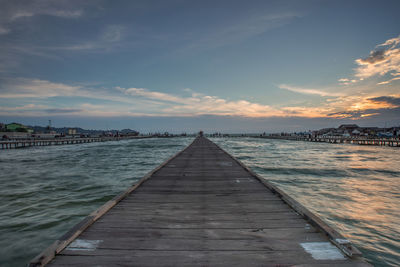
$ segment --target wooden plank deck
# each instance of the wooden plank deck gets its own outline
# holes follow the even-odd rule
[[[95,212],[31,262],[30,266],[40,266],[50,261],[49,266],[226,266],[370,266],[360,256],[357,250],[348,243],[336,232],[280,190],[266,183],[235,159],[206,138],[198,136],[190,146],[142,179],[140,183]],[[353,252],[352,257],[344,256],[339,249],[330,243],[328,239],[337,239],[333,242],[340,247],[342,243]]]

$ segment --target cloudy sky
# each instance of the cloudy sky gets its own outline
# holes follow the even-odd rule
[[[369,1],[365,0],[330,1],[318,0],[241,1],[137,0],[127,1],[87,0],[0,0],[0,121],[45,125],[50,118],[55,126],[79,126],[85,128],[134,128],[143,132],[156,131],[194,132],[198,130],[235,132],[292,131],[333,127],[350,122],[365,126],[385,126],[400,125],[400,2],[396,0]]]

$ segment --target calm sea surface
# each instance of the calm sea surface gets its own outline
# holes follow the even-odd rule
[[[32,148],[0,151],[0,266],[23,266],[30,260],[87,215],[107,201],[130,186],[163,161],[190,143],[193,138],[171,138],[167,139],[145,139],[114,142]],[[302,142],[248,138],[214,138],[212,140],[264,177],[277,185],[336,228],[359,248],[370,262],[377,266],[400,266],[400,150],[395,148]]]

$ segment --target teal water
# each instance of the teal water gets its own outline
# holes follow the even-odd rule
[[[191,142],[193,138],[178,138],[158,139],[154,138],[101,143],[45,147],[0,151],[0,266],[23,266],[32,258],[39,253],[84,217],[110,199],[130,186],[162,162]],[[376,266],[400,266],[400,258],[400,152],[397,148],[301,142],[252,138],[214,138],[212,140],[264,177],[276,184],[337,229],[360,249],[368,260]]]

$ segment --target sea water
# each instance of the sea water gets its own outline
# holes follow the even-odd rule
[[[23,266],[77,223],[94,210],[119,193],[125,190],[162,162],[189,144],[193,138],[156,138],[73,145],[40,147],[0,151],[0,266]],[[216,143],[250,167],[256,172],[278,186],[321,217],[354,243],[363,253],[367,260],[377,266],[400,266],[400,152],[397,148],[319,143],[251,138],[211,138]]]

